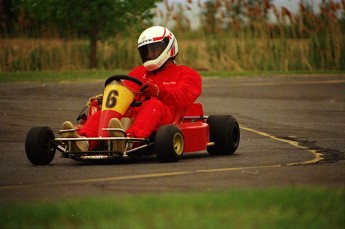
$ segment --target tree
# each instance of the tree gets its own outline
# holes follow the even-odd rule
[[[12,7],[12,1],[10,0],[0,0],[0,36],[3,36],[11,34],[13,31],[13,25],[16,19],[15,14],[11,11]]]
[[[90,49],[89,64],[90,68],[97,68],[96,56],[97,52],[97,41],[114,35],[119,32],[127,31],[131,28],[143,28],[145,25],[153,16],[150,9],[154,7],[157,0],[91,0],[87,1],[81,0],[14,0],[14,4],[17,9],[23,8],[27,11],[30,18],[38,24],[53,24],[58,30],[61,35],[65,37],[74,33],[88,38],[90,43]]]

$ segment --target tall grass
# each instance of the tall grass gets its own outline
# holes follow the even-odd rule
[[[5,71],[16,71],[39,70],[68,70],[87,69],[89,65],[88,60],[90,50],[88,40],[75,40],[65,41],[57,39],[39,39],[27,38],[25,39],[1,39],[0,49],[1,53],[0,64],[0,70]],[[121,39],[116,41],[102,42],[99,43],[98,57],[99,67],[103,69],[131,69],[135,64],[139,64],[139,56],[137,56],[136,47],[136,38],[131,39],[127,38]]]
[[[320,13],[316,14],[312,9],[301,1],[298,12],[291,12],[284,7],[278,8],[269,1],[246,1],[218,0],[205,3],[190,0],[183,3],[171,3],[165,0],[162,8],[157,8],[155,13],[161,24],[171,26],[178,39],[180,49],[180,53],[177,59],[180,64],[185,64],[197,69],[249,71],[290,71],[301,70],[305,71],[326,70],[345,70],[345,5],[344,0],[340,3],[332,0],[322,2],[320,6]],[[0,71],[42,70],[71,70],[88,68],[89,45],[86,40],[78,39],[63,40],[55,38],[46,39],[10,38],[0,38]],[[136,48],[136,42],[139,34],[132,34],[126,37],[120,34],[106,41],[98,42],[98,69],[129,69],[141,63]],[[194,18],[200,18],[200,27],[196,30],[191,30]],[[271,22],[268,18],[273,18],[275,22]]]
[[[325,1],[319,6],[321,12],[317,15],[312,9],[301,1],[299,5],[299,11],[295,13],[291,12],[285,7],[278,8],[268,0],[262,1],[255,1],[251,4],[247,1],[237,1],[226,0],[222,1],[209,1],[203,12],[203,26],[210,64],[213,68],[227,70],[278,70],[282,71],[297,70],[345,70],[345,2],[341,4],[331,0]]]

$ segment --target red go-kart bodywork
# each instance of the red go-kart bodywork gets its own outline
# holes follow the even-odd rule
[[[139,106],[142,101],[135,101],[134,93],[123,84],[121,80],[132,80],[140,86],[141,82],[134,78],[128,76],[119,75],[108,78],[105,83],[99,131],[99,137],[89,138],[56,138],[50,127],[32,127],[27,134],[25,145],[26,154],[30,162],[36,165],[41,165],[48,164],[54,159],[56,149],[61,152],[62,157],[77,160],[106,160],[131,156],[143,156],[156,154],[160,162],[177,162],[183,155],[183,153],[188,153],[207,150],[210,154],[221,155],[234,153],[238,147],[240,139],[240,131],[238,122],[232,115],[217,115],[205,116],[201,103],[194,103],[187,111],[184,115],[175,119],[174,123],[160,127],[148,138],[110,137],[108,133],[110,129],[108,127],[109,120],[114,117],[121,119],[129,106]],[[99,141],[98,146],[89,151],[72,151],[71,144],[75,141],[82,141],[80,140]],[[112,144],[117,141],[125,141],[127,149],[123,152],[116,152],[112,151]],[[96,102],[91,104],[87,115],[84,115],[84,121],[100,108]]]

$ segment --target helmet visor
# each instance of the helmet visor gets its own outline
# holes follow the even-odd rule
[[[149,44],[139,47],[139,51],[142,61],[142,63],[145,63],[146,61],[153,60],[159,57],[165,49],[169,43],[162,41],[158,42]]]

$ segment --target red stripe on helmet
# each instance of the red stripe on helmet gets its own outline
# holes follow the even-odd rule
[[[163,36],[159,37],[157,37],[153,38],[153,41],[157,41],[165,39],[164,38],[166,33],[166,29],[164,27],[164,31]]]
[[[173,56],[175,53],[175,46],[173,46],[170,52],[170,56]]]

